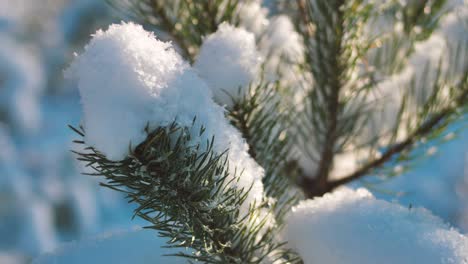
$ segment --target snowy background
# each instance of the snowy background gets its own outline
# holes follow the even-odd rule
[[[98,186],[99,180],[79,174],[85,170],[75,160],[70,150],[74,148],[72,140],[78,138],[66,125],[78,125],[82,116],[78,88],[63,79],[63,70],[67,68],[75,52],[80,53],[95,31],[121,19],[104,1],[88,0],[0,0],[0,263],[27,263],[41,253],[53,251],[62,243],[77,240],[84,240],[116,232],[126,238],[125,231],[145,224],[137,219],[131,221],[132,207],[123,200],[123,195]],[[436,144],[424,144],[416,151],[425,157],[417,160],[409,171],[390,179],[370,177],[351,186],[356,187],[365,186],[378,198],[397,202],[406,207],[424,207],[464,233],[468,233],[468,143],[467,117],[452,126],[441,141]],[[147,241],[148,236],[139,231],[126,242]]]
[[[133,226],[143,224],[137,220],[130,221],[132,209],[123,199],[122,195],[98,186],[99,180],[79,174],[84,170],[75,160],[70,150],[76,147],[71,141],[78,138],[66,125],[80,125],[81,108],[77,89],[63,79],[63,70],[68,67],[75,51],[79,52],[97,29],[116,21],[105,1],[85,0],[40,0],[0,0],[0,263],[26,263],[42,252],[52,251],[62,242],[94,237],[98,234],[120,230],[127,230]]]

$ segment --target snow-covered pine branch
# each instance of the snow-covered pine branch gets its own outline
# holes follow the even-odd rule
[[[98,31],[69,70],[69,74],[77,79],[84,110],[84,143],[90,146],[90,152],[80,154],[82,160],[110,181],[102,185],[128,193],[129,200],[141,204],[135,213],[150,222],[162,235],[170,238],[174,246],[188,248],[193,254],[181,253],[179,255],[203,261],[226,262],[245,261],[270,263],[275,256],[285,261],[294,256],[287,252],[277,251],[283,238],[290,242],[285,246],[297,250],[306,264],[317,260],[338,264],[344,258],[371,264],[388,250],[408,250],[404,245],[411,246],[411,255],[395,255],[395,259],[403,261],[424,260],[430,252],[438,260],[465,260],[467,239],[426,212],[418,209],[408,210],[399,206],[376,200],[366,191],[342,191],[323,198],[303,202],[287,215],[285,237],[278,236],[280,229],[268,207],[262,184],[263,170],[248,154],[248,147],[238,131],[227,122],[222,108],[211,99],[211,90],[190,66],[166,43],[160,41],[136,24],[113,25],[106,31]],[[372,246],[371,251],[348,250],[349,243],[341,243],[356,235],[354,231],[358,226],[363,233],[361,244]],[[402,248],[393,248],[393,238],[402,236],[405,242]],[[377,244],[375,238],[388,234],[382,244]],[[329,230],[320,236],[314,236],[319,230]],[[322,248],[316,251],[315,243],[322,244]],[[380,220],[390,218],[394,224]],[[341,225],[343,232],[334,232]],[[348,223],[349,216],[356,220]],[[306,239],[299,233],[309,234]]]
[[[293,127],[298,133],[299,164],[304,171],[301,184],[308,196],[320,196],[336,187],[374,172],[390,175],[383,170],[391,160],[398,158],[404,159],[418,141],[431,136],[449,122],[458,118],[463,111],[466,98],[466,39],[448,37],[447,24],[453,24],[450,20],[461,21],[456,25],[466,29],[462,21],[466,20],[466,9],[460,1],[426,1],[406,3],[375,1],[332,1],[316,0],[312,1],[298,0],[299,18],[296,23],[304,39],[306,51],[306,69],[313,74],[313,82],[308,83],[308,95],[304,97],[304,106],[300,113],[301,121]],[[406,16],[406,31],[402,30],[401,12],[409,12]],[[375,21],[384,20],[385,28]],[[410,9],[420,10],[412,16]],[[406,10],[402,10],[401,4],[405,5]]]
[[[254,35],[241,28],[235,28],[225,23],[220,25],[218,31],[206,37],[194,62],[194,67],[198,74],[207,82],[213,93],[215,102],[226,107],[227,115],[231,123],[239,130],[249,146],[249,154],[254,159],[267,171],[263,180],[264,188],[268,196],[278,199],[274,205],[277,218],[281,223],[281,215],[288,211],[301,195],[301,191],[295,187],[293,180],[293,171],[286,172],[289,160],[285,158],[292,152],[290,136],[288,132],[288,123],[292,122],[292,112],[289,106],[282,100],[281,91],[283,84],[279,81],[271,82],[259,76],[272,72],[266,70],[260,71],[260,63],[263,58],[257,50]],[[264,37],[273,38],[279,38],[270,42],[263,38],[261,41],[279,46],[283,40],[287,40],[290,27],[286,26],[286,30],[282,27],[269,28],[271,32]],[[279,58],[283,48],[266,47],[264,50],[280,53],[274,55]],[[270,65],[272,55],[270,54],[263,66]],[[274,24],[284,25],[289,22],[278,22]]]
[[[84,110],[83,127],[75,131],[85,137],[80,143],[90,146],[78,158],[107,178],[103,185],[126,193],[130,201],[140,205],[135,214],[149,222],[175,248],[185,248],[178,255],[205,262],[228,263],[235,262],[272,263],[293,262],[358,263],[426,261],[428,256],[437,263],[463,263],[467,261],[467,238],[424,210],[403,207],[374,199],[366,190],[340,190],[317,199],[304,201],[289,212],[291,205],[296,203],[300,192],[290,185],[297,174],[317,176],[305,182],[310,196],[321,195],[386,164],[395,153],[408,151],[419,138],[437,133],[463,105],[466,94],[466,66],[456,58],[452,60],[462,74],[460,82],[436,78],[430,74],[446,68],[436,66],[432,55],[448,51],[432,17],[439,13],[443,1],[429,1],[404,7],[405,36],[410,36],[407,46],[398,46],[409,59],[397,67],[390,66],[379,72],[373,68],[379,64],[372,51],[381,47],[380,39],[373,39],[372,17],[376,11],[373,5],[386,5],[377,1],[299,0],[293,9],[297,17],[270,16],[260,1],[174,1],[131,0],[123,2],[142,20],[168,33],[174,45],[157,40],[153,34],[134,24],[112,25],[107,31],[98,31],[68,72],[77,79]],[[417,91],[409,75],[413,75],[433,87],[420,105],[411,138],[403,138],[402,144],[384,145],[389,152],[359,168],[353,163],[351,170],[339,163],[348,158],[357,163],[357,155],[351,155],[354,149],[375,152],[379,142],[388,137],[381,132],[362,144],[362,138],[368,139],[367,132],[373,98],[368,91],[402,86]],[[398,115],[404,98],[398,94],[390,114]],[[337,167],[353,176],[331,181]],[[303,151],[298,162],[291,148],[292,142]],[[421,61],[428,62],[427,72],[414,70]],[[434,54],[423,54],[424,47],[438,48]],[[300,142],[291,141],[290,134],[300,132]],[[296,111],[310,119],[297,121]],[[450,115],[445,116],[446,102],[450,107]],[[234,22],[242,28],[236,28],[225,22]],[[387,82],[377,78],[384,73]],[[389,7],[388,13],[400,11]],[[390,6],[400,6],[393,0]],[[298,251],[299,257],[288,248]]]
[[[202,261],[227,262],[259,262],[276,250],[279,244],[273,241],[271,230],[275,227],[275,220],[268,208],[268,199],[264,196],[262,180],[265,171],[248,155],[248,146],[235,128],[230,125],[224,115],[223,108],[213,102],[210,89],[191,67],[174,51],[169,43],[161,42],[140,26],[131,23],[111,26],[107,31],[98,31],[69,70],[69,75],[77,78],[84,111],[83,127],[85,144],[91,147],[91,153],[81,153],[81,159],[97,170],[97,174],[105,176],[109,181],[105,186],[126,192],[130,200],[140,204],[136,214],[149,221],[160,234],[169,238],[174,246],[193,248],[195,254],[186,256]]]

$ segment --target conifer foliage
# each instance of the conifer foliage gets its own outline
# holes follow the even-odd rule
[[[413,147],[422,140],[438,138],[449,123],[466,115],[468,95],[468,76],[466,55],[467,39],[450,33],[456,23],[466,19],[466,6],[456,1],[431,0],[423,1],[309,0],[279,1],[275,13],[267,14],[260,1],[204,0],[110,0],[110,4],[156,32],[156,36],[133,22],[117,24],[97,32],[66,73],[78,82],[84,114],[82,126],[73,130],[82,138],[76,141],[84,149],[76,152],[79,159],[95,171],[90,175],[104,176],[103,186],[125,193],[129,201],[138,205],[134,215],[149,221],[148,227],[167,239],[168,247],[185,248],[176,256],[206,263],[343,263],[347,260],[371,264],[380,252],[386,252],[388,243],[374,244],[376,250],[349,248],[339,238],[348,239],[354,225],[373,225],[374,229],[359,229],[369,241],[379,236],[379,229],[389,240],[402,235],[413,252],[407,257],[385,256],[389,263],[410,263],[415,260],[425,260],[432,249],[437,260],[453,259],[457,264],[468,258],[468,238],[440,223],[437,218],[422,210],[407,211],[400,206],[376,200],[364,190],[335,189],[365,176],[378,173],[388,177],[394,176],[392,166],[410,164]],[[354,221],[342,230],[343,234],[324,234],[314,238],[315,232],[332,232],[334,224],[344,225],[339,221],[324,221],[325,217],[347,217]],[[394,226],[381,221],[386,215],[395,220]],[[334,246],[341,256],[329,254]],[[344,162],[353,164],[345,168],[339,166]],[[329,237],[323,244],[319,243],[321,237]],[[444,239],[451,241],[448,246],[440,242]],[[431,241],[423,241],[423,236],[431,236]],[[400,233],[396,227],[399,222],[403,228]],[[406,213],[414,215],[406,221]],[[253,16],[248,10],[258,10]],[[429,46],[434,54],[425,51]]]

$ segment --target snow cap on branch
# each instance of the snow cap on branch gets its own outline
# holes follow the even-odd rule
[[[129,153],[129,146],[135,147],[145,140],[146,136],[145,128],[148,126],[150,130],[170,125],[175,121],[181,127],[192,128],[194,144],[207,144],[215,135],[214,150],[218,155],[228,149],[229,167],[230,176],[243,171],[239,181],[232,182],[236,187],[248,189],[252,186],[242,210],[246,213],[251,202],[261,200],[263,196],[263,185],[261,180],[264,174],[263,169],[248,155],[248,145],[237,130],[229,124],[224,115],[224,109],[212,100],[211,92],[207,85],[185,61],[175,52],[170,43],[158,41],[153,34],[146,31],[140,26],[132,23],[123,23],[119,25],[111,25],[107,31],[98,31],[85,49],[84,53],[77,58],[69,71],[69,75],[77,77],[84,111],[85,142],[104,154],[111,160],[123,160]],[[199,133],[203,125],[205,133],[200,138]],[[192,123],[196,116],[196,123]]]
[[[86,133],[85,143],[94,147],[103,153],[111,160],[121,160],[128,154],[129,146],[134,147],[144,140],[146,136],[144,129],[148,122],[152,125],[163,125],[171,123],[181,107],[178,103],[181,91],[210,94],[204,88],[196,84],[186,87],[196,76],[188,70],[190,66],[173,50],[170,43],[165,43],[157,40],[153,34],[145,31],[140,25],[129,23],[118,25],[111,25],[107,31],[99,30],[85,48],[85,52],[77,58],[68,71],[68,75],[77,78],[84,112],[84,126]]]
[[[208,83],[214,94],[214,99],[221,105],[232,106],[233,102],[232,97],[237,98],[242,98],[248,89],[249,84],[254,78],[259,70],[260,56],[256,49],[255,39],[254,35],[241,28],[236,28],[226,23],[221,24],[216,32],[206,37],[200,49],[200,53],[196,59],[194,66],[202,78]]]
[[[289,245],[298,252],[306,263],[359,263],[363,264],[382,263],[398,263],[402,264],[419,263],[465,263],[468,258],[468,238],[449,227],[425,209],[403,207],[399,205],[375,199],[370,192],[364,189],[353,190],[345,188],[317,199],[304,201],[297,205],[288,216],[285,234]]]

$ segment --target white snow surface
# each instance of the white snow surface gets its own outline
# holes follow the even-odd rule
[[[139,229],[109,233],[96,238],[66,243],[54,251],[50,253],[43,254],[34,260],[32,264],[58,264],[62,263],[73,264],[96,263],[105,263],[124,264],[133,263],[137,264],[152,263],[162,263],[169,264],[188,263],[185,258],[169,256],[162,256],[168,254],[174,254],[184,251],[183,249],[174,249],[160,248],[166,245],[164,238],[158,237],[156,232],[149,230]]]
[[[265,171],[248,155],[248,145],[237,130],[224,118],[224,109],[212,100],[211,92],[206,84],[189,65],[175,52],[170,43],[161,42],[151,33],[144,30],[141,26],[132,23],[112,24],[107,31],[98,31],[85,49],[84,53],[77,58],[69,71],[69,75],[77,78],[84,112],[85,142],[103,153],[111,160],[120,160],[126,157],[130,146],[135,147],[144,140],[146,135],[144,130],[147,125],[152,129],[169,125],[175,121],[181,126],[192,127],[193,143],[205,144],[215,135],[214,152],[221,153],[229,148],[229,171],[231,176],[242,171],[241,177],[232,184],[239,188],[248,188],[253,185],[240,212],[247,213],[249,204],[254,201],[260,201],[263,196],[263,185],[261,181]],[[200,138],[199,133],[201,126],[205,127],[205,132]],[[195,116],[197,121],[191,126]]]
[[[387,263],[397,263],[401,264],[422,263],[429,264],[434,263],[468,263],[468,238],[445,224],[438,218],[425,209],[403,207],[399,205],[376,199],[365,189],[352,190],[347,188],[343,188],[331,193],[327,194],[320,198],[303,201],[297,205],[287,217],[285,236],[290,246],[298,252],[306,263],[325,263],[329,264],[340,263],[358,263],[362,264]]]
[[[208,83],[213,92],[215,101],[230,108],[233,104],[233,98],[242,99],[248,89],[249,83],[256,77],[261,59],[259,54],[256,49],[255,36],[251,33],[242,28],[236,28],[226,23],[222,23],[219,27],[217,31],[205,38],[195,62],[194,67],[202,78]]]

